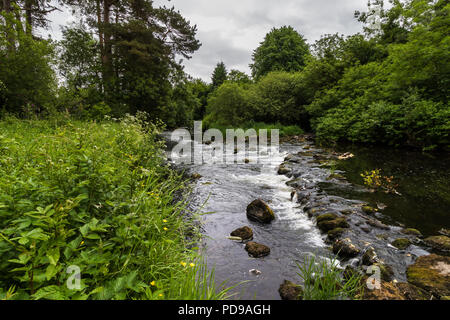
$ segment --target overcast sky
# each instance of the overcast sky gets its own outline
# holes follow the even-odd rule
[[[194,55],[192,59],[184,62],[186,72],[195,77],[199,77],[209,82],[211,74],[217,62],[222,61],[226,64],[228,70],[237,69],[250,74],[249,66],[252,53],[272,27],[280,27],[284,25],[290,25],[303,35],[310,44],[319,39],[322,34],[338,33],[348,35],[362,31],[362,25],[352,17],[355,10],[365,11],[368,0],[207,0],[154,0],[155,5],[175,6],[185,18],[198,27],[197,37],[203,45]],[[69,24],[77,19],[71,15],[70,10],[66,8],[64,12],[53,13],[50,18],[53,22],[51,33],[53,38],[60,39],[60,26]]]

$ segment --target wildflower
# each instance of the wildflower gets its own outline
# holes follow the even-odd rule
[[[165,232],[166,231],[169,229],[166,227],[163,228]]]
[[[163,223],[167,223],[167,220],[165,219],[163,219]]]
[[[154,282],[153,280],[150,284],[151,286],[155,286],[156,284],[155,280]]]
[[[190,263],[190,267],[195,267],[195,264],[194,263]]]
[[[160,292],[159,297],[163,297],[163,293],[162,295]]]
[[[80,244],[80,245],[84,245],[85,242],[83,240]]]
[[[181,262],[181,265],[184,267],[186,267],[187,264],[185,262]]]

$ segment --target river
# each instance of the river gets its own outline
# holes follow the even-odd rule
[[[226,285],[233,285],[245,281],[234,290],[234,299],[280,299],[278,288],[285,279],[301,283],[297,264],[301,264],[312,255],[329,261],[333,256],[330,250],[330,243],[317,227],[312,212],[340,212],[352,210],[353,214],[348,218],[351,228],[346,235],[363,250],[370,245],[375,248],[379,256],[393,268],[395,280],[406,281],[406,268],[417,257],[428,253],[424,247],[416,241],[406,250],[398,250],[388,243],[398,238],[406,236],[401,233],[404,226],[416,228],[426,235],[436,234],[439,228],[450,228],[448,216],[449,200],[450,158],[434,158],[414,152],[393,152],[385,150],[350,147],[344,150],[353,152],[354,157],[346,160],[334,161],[330,165],[316,159],[327,157],[331,152],[316,147],[312,141],[302,140],[295,143],[285,143],[281,145],[279,154],[272,156],[269,150],[260,153],[258,160],[243,164],[192,164],[183,166],[188,172],[201,175],[194,183],[189,206],[190,210],[202,213],[202,230],[205,236],[203,246],[209,268],[214,266],[216,282],[226,281]],[[398,182],[401,196],[370,192],[362,183],[361,171],[381,168]],[[232,231],[243,226],[252,227],[255,241],[267,245],[271,250],[270,256],[258,259],[251,258],[244,249],[245,244],[227,239]],[[272,223],[266,225],[249,221],[246,216],[246,206],[257,198],[263,199],[274,211],[276,218]],[[360,211],[361,206],[367,204],[384,208],[370,218]],[[286,175],[278,175],[278,169],[288,155],[295,156],[285,164],[293,171]],[[341,259],[340,266],[359,263],[357,259]],[[293,187],[303,191],[291,200]],[[330,174],[341,175],[346,178],[338,179],[330,178]],[[207,153],[212,146],[202,145]],[[252,158],[252,151],[247,151],[246,157]],[[380,225],[372,224],[371,220],[380,221]]]

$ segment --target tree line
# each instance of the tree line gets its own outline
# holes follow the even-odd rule
[[[319,141],[327,144],[345,141],[359,143],[417,147],[427,150],[450,147],[450,62],[450,4],[446,1],[411,0],[405,1],[392,0],[390,9],[385,9],[383,0],[371,1],[368,12],[355,12],[355,17],[364,25],[364,32],[346,37],[338,34],[324,35],[312,45],[308,45],[304,37],[290,26],[272,29],[253,54],[251,83],[243,82],[230,77],[210,96],[205,119],[209,126],[234,124],[247,126],[255,121],[271,123],[277,122],[283,125],[297,124],[306,130],[314,132]]]

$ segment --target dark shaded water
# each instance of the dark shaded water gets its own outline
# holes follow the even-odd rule
[[[191,173],[198,173],[202,177],[194,183],[194,191],[190,200],[190,209],[204,213],[202,219],[205,238],[204,245],[208,265],[215,268],[216,282],[226,281],[229,286],[243,281],[248,281],[235,290],[237,299],[279,299],[278,289],[284,278],[301,284],[297,266],[312,255],[330,262],[331,253],[325,241],[325,236],[320,234],[313,219],[308,218],[303,206],[291,199],[292,188],[285,184],[292,179],[277,173],[278,168],[288,154],[306,153],[315,147],[309,143],[301,143],[297,145],[282,145],[280,154],[274,156],[264,150],[258,161],[240,165],[210,164],[183,166]],[[393,267],[396,279],[406,281],[405,267],[413,262],[414,258],[428,253],[413,244],[407,251],[400,252],[388,242],[402,236],[400,225],[417,228],[426,235],[435,235],[440,228],[450,228],[450,160],[450,156],[431,157],[418,153],[385,149],[368,149],[351,147],[345,150],[355,154],[355,158],[336,162],[334,170],[344,175],[350,183],[342,183],[327,179],[331,170],[312,163],[313,157],[300,156],[301,160],[293,164],[301,174],[300,181],[308,186],[315,194],[306,205],[320,205],[324,200],[329,210],[341,210],[349,206],[357,208],[364,202],[388,206],[378,218],[393,226],[388,231],[375,229],[369,232],[363,232],[357,227],[350,229],[352,240],[361,247],[372,245],[384,260]],[[369,192],[363,185],[361,172],[381,168],[384,175],[394,175],[401,196]],[[267,245],[271,248],[270,256],[258,259],[251,258],[244,249],[244,244],[226,239],[232,231],[243,226],[250,226],[254,232],[254,241]],[[246,206],[258,197],[264,199],[275,212],[276,220],[268,225],[251,222],[246,218]],[[351,220],[360,224],[366,218],[355,215]],[[252,274],[251,269],[261,271],[259,275]],[[342,261],[341,266],[352,262]],[[244,156],[250,157],[255,150]],[[207,151],[210,146],[203,146]]]
[[[344,175],[351,183],[363,185],[363,178],[359,175],[366,170],[381,169],[383,175],[394,177],[394,182],[399,185],[396,189],[400,192],[402,196],[382,193],[335,192],[327,191],[341,196],[366,201],[375,206],[378,201],[388,206],[383,211],[382,221],[389,224],[402,224],[409,227],[418,229],[426,236],[436,235],[441,228],[450,228],[450,154],[444,154],[431,155],[405,150],[394,150],[386,148],[373,148],[350,147],[340,150],[353,152],[355,157],[345,161],[338,161],[336,168],[345,171]]]

